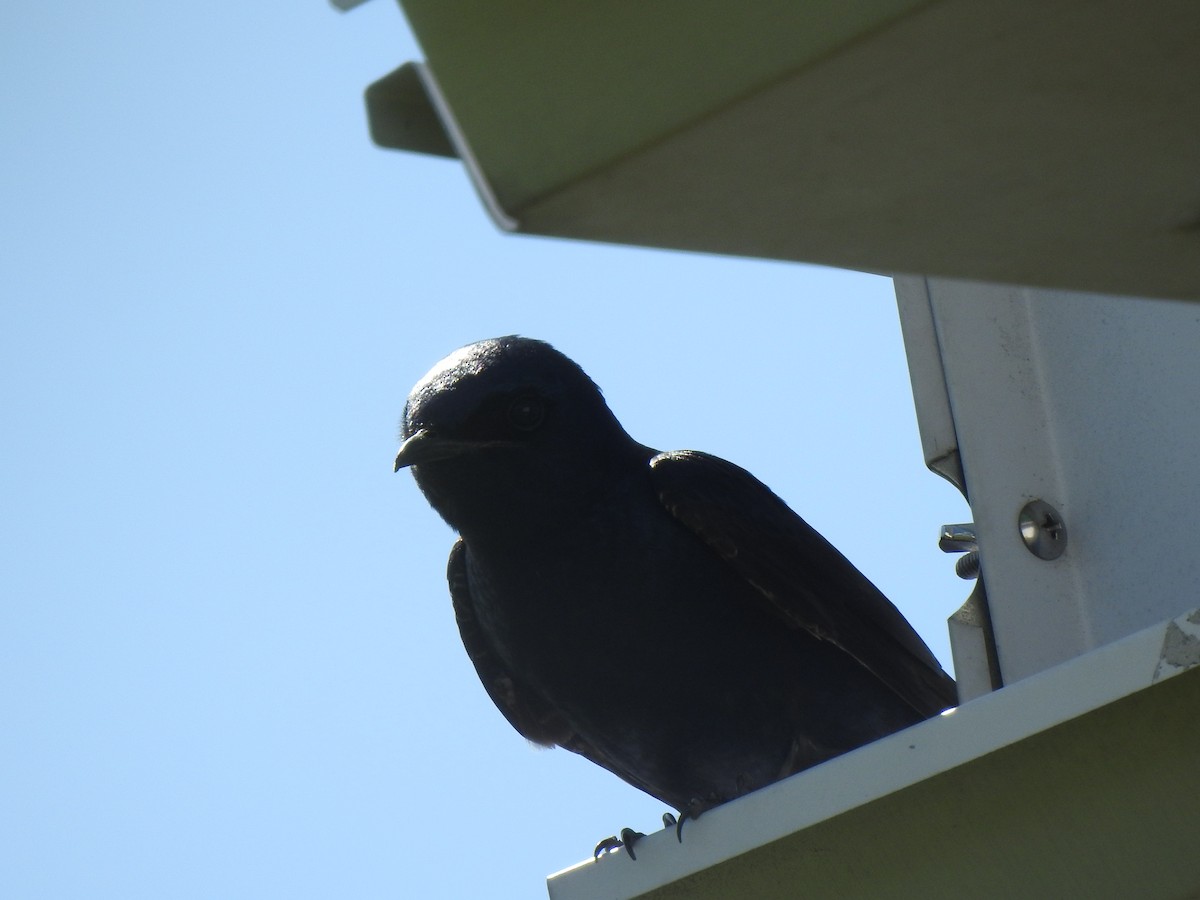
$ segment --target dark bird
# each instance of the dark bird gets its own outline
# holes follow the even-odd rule
[[[415,386],[406,403],[396,470],[409,466],[429,503],[460,536],[450,552],[447,580],[464,646],[488,694],[515,729],[530,741],[579,753],[642,790],[690,816],[937,714],[956,703],[955,684],[901,614],[855,567],[761,482],[732,463],[695,451],[658,452],[628,436],[582,368],[544,342],[510,335],[469,345],[441,361]]]

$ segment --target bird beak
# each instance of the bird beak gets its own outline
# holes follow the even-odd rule
[[[395,459],[394,471],[417,464],[459,456],[480,448],[480,442],[449,439],[440,437],[435,433],[427,429],[420,429],[404,440]]]

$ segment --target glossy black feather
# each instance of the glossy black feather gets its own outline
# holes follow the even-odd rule
[[[513,727],[528,740],[543,746],[568,746],[577,739],[567,724],[546,699],[524,685],[498,657],[477,617],[465,569],[464,545],[461,539],[453,544],[447,568],[447,575],[456,621],[464,646],[489,697]]]
[[[868,669],[924,718],[956,704],[954,681],[942,671],[935,657],[891,602],[830,543],[749,472],[720,458],[694,451],[674,451],[656,455],[650,462],[655,487],[664,506],[759,590],[786,623],[836,645]]]

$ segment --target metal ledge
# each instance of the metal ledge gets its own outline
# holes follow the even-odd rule
[[[1193,843],[1200,830],[1200,609],[1155,626],[717,809],[686,825],[682,846],[670,831],[651,834],[639,846],[636,862],[620,852],[558,872],[547,881],[552,900],[642,897],[845,897],[969,897],[1060,896],[1169,898],[1200,892],[1200,860]]]
[[[741,5],[702,0],[625,4],[401,0],[456,124],[473,151],[472,176],[506,223],[523,233],[812,262],[842,267],[1145,296],[1192,298],[1200,281],[1200,189],[1195,164],[1200,148],[1200,5],[1188,0],[1166,0],[1150,8],[1117,0],[1018,0],[1001,6],[982,0],[763,0]],[[395,132],[395,110],[382,103],[371,111],[375,134]]]

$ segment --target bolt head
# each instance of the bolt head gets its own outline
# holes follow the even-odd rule
[[[1030,501],[1023,506],[1018,517],[1018,526],[1021,537],[1028,549],[1037,557],[1044,560],[1053,560],[1062,555],[1067,546],[1067,532],[1065,521],[1054,507],[1042,500],[1036,499]]]

